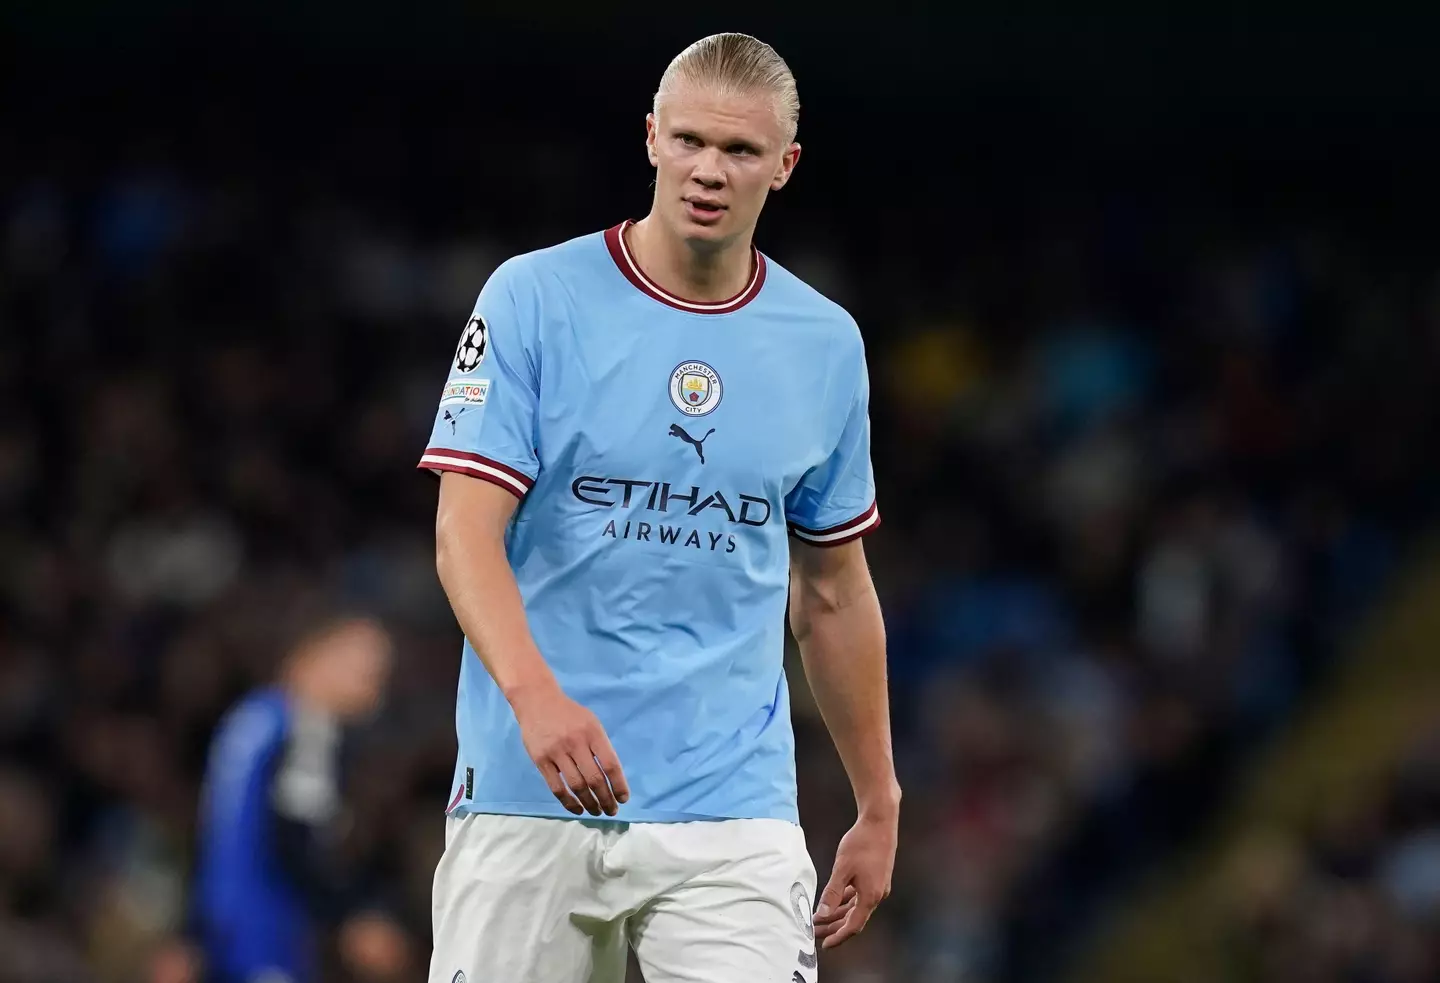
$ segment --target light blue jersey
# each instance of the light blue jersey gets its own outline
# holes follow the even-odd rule
[[[624,225],[511,259],[486,282],[459,344],[420,467],[488,480],[522,498],[505,542],[536,644],[567,694],[597,714],[616,750],[633,794],[617,818],[634,822],[766,817],[797,821],[793,738],[782,661],[791,536],[820,546],[844,543],[879,526],[869,452],[868,381],[861,335],[847,312],[756,251],[747,288],[727,303],[696,304],[669,295],[640,271],[625,243]],[[458,761],[450,810],[574,818],[556,801],[525,751],[510,707],[467,641],[457,700]]]

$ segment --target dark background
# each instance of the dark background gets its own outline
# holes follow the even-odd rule
[[[650,200],[642,120],[665,63],[691,40],[718,30],[746,30],[775,44],[800,82],[802,163],[760,223],[759,247],[849,308],[863,326],[874,384],[874,455],[885,527],[866,543],[886,611],[905,817],[895,893],[866,935],[822,966],[827,980],[1057,980],[1127,932],[1126,914],[1172,883],[1256,770],[1367,652],[1353,633],[1406,584],[1434,515],[1440,296],[1436,244],[1436,18],[1392,17],[1374,6],[1341,12],[1019,12],[994,5],[944,13],[610,12],[560,4],[535,13],[314,3],[223,12],[156,3],[7,5],[0,14],[0,951],[0,980],[136,979],[181,920],[198,773],[213,721],[275,658],[269,627],[293,599],[323,589],[376,609],[398,636],[402,669],[384,719],[361,735],[353,858],[390,884],[425,954],[429,888],[453,756],[450,716],[459,639],[432,572],[433,484],[414,472],[456,333],[487,274],[503,257],[644,215]],[[1418,981],[1440,975],[1435,867],[1440,758],[1422,712],[1343,811],[1312,814],[1276,848],[1248,854],[1246,901],[1220,919],[1218,979]],[[854,808],[828,740],[794,671],[804,823],[822,878]]]

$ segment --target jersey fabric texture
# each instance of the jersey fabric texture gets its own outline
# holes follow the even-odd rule
[[[248,983],[252,981],[304,981],[318,978],[314,944],[316,907],[311,889],[290,854],[315,851],[308,842],[293,848],[293,830],[318,828],[332,821],[340,810],[337,768],[339,730],[331,721],[298,708],[279,691],[266,688],[242,700],[222,719],[212,742],[200,808],[196,879],[192,902],[191,929],[204,952],[207,978],[222,983]]]
[[[598,715],[615,747],[633,794],[617,818],[639,822],[743,818],[798,820],[788,691],[782,665],[791,536],[822,547],[847,542],[879,526],[869,449],[868,378],[860,332],[847,312],[756,251],[747,288],[727,302],[697,305],[668,294],[647,278],[627,249],[626,224],[506,261],[488,279],[460,339],[420,467],[488,480],[521,498],[505,541],[533,636],[566,693]],[[449,811],[568,817],[527,755],[512,710],[467,641],[461,669],[456,717],[459,752]]]

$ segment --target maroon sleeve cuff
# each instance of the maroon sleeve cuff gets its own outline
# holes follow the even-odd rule
[[[803,542],[819,547],[831,547],[844,544],[867,534],[880,526],[881,519],[876,502],[872,502],[866,510],[857,516],[845,522],[822,529],[814,529],[802,526],[792,522],[788,524],[790,534]]]
[[[534,480],[515,468],[474,453],[443,448],[429,448],[424,453],[417,467],[428,470],[437,475],[446,471],[458,473],[488,481],[508,490],[518,498],[523,498],[534,484]]]

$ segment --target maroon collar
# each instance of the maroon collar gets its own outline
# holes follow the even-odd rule
[[[654,299],[671,307],[688,312],[704,314],[726,314],[739,310],[758,295],[766,278],[766,260],[752,245],[752,275],[745,288],[730,299],[718,302],[699,302],[687,300],[666,291],[646,275],[634,258],[625,240],[624,231],[634,223],[629,219],[605,231],[605,242],[611,256],[621,273],[636,287]]]

